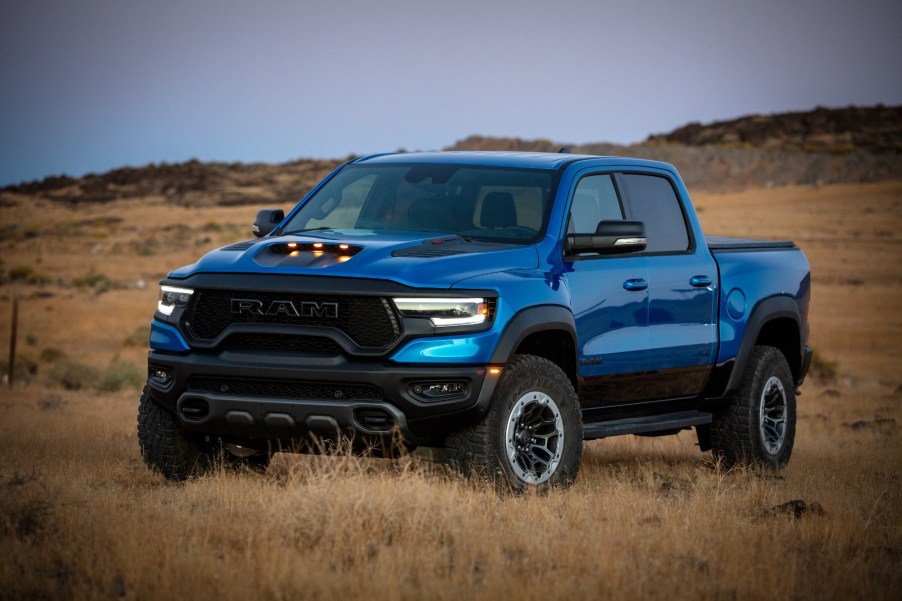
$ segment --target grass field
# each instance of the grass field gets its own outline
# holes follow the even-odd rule
[[[788,467],[780,473],[722,469],[697,450],[693,432],[662,438],[625,437],[588,443],[579,479],[570,490],[517,498],[409,458],[394,462],[333,457],[278,456],[265,474],[223,471],[183,484],[170,483],[144,467],[137,448],[135,424],[146,329],[156,297],[156,283],[168,268],[190,262],[206,249],[245,238],[255,208],[186,209],[164,205],[162,199],[67,208],[9,195],[2,197],[0,319],[0,354],[6,354],[12,294],[21,297],[16,385],[0,389],[0,599],[114,598],[345,599],[649,598],[654,599],[896,599],[902,580],[902,274],[902,184],[754,190],[738,194],[694,196],[707,232],[797,240],[813,267],[812,342],[818,354],[816,374],[801,390],[796,450]]]

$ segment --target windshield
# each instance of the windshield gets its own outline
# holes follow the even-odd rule
[[[527,244],[539,241],[547,223],[551,195],[556,173],[552,171],[477,167],[441,164],[391,165],[360,165],[348,165],[310,198],[290,220],[284,229],[285,234],[318,229],[419,231],[458,235],[467,239],[516,244]]]

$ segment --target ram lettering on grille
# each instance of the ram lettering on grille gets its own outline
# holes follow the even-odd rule
[[[232,298],[231,303],[231,312],[235,314],[306,317],[329,318],[338,318],[338,303],[328,302],[302,301],[297,305],[289,300],[274,300],[265,305],[263,301],[254,299],[244,299]]]

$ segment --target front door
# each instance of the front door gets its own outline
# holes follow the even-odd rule
[[[649,339],[648,330],[649,304],[647,258],[636,255],[603,256],[596,254],[587,253],[574,257],[565,257],[565,280],[568,286],[577,329],[580,384],[580,401],[584,409],[600,405],[645,398],[643,372],[647,370]],[[594,233],[600,220],[624,219],[624,211],[611,174],[589,174],[578,181],[572,201],[567,233]]]

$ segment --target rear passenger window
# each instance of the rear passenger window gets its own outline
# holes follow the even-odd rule
[[[603,220],[623,220],[622,208],[615,189],[611,174],[585,176],[578,183],[571,206],[570,222],[568,228],[569,233],[594,233],[599,222]]]
[[[663,177],[635,174],[622,174],[622,178],[631,213],[631,219],[645,222],[647,241],[646,252],[682,252],[688,249],[690,240],[683,212],[678,198],[669,180]]]

